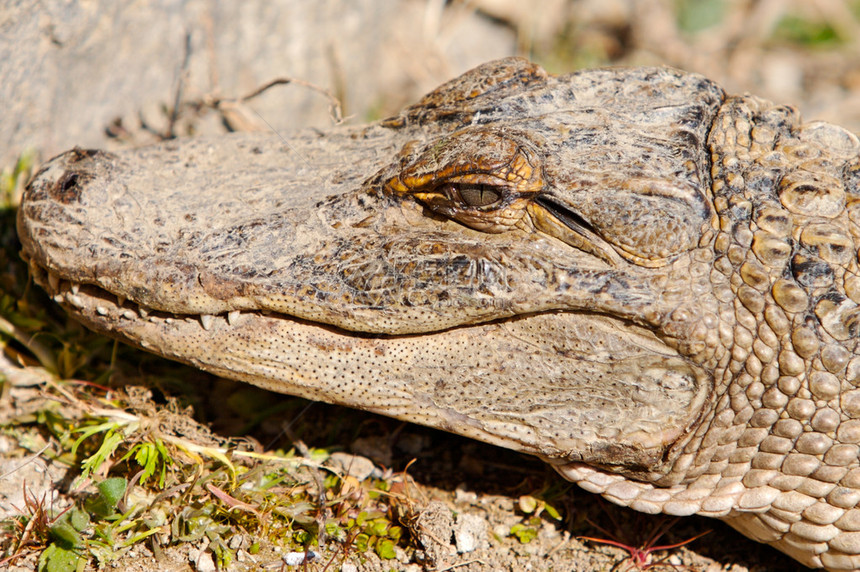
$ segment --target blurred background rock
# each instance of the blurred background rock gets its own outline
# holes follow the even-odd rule
[[[455,0],[245,0],[239,3],[205,0],[5,0],[0,10],[0,165],[9,165],[24,149],[35,149],[45,158],[74,145],[105,147],[145,143],[167,134],[185,135],[224,131],[225,117],[233,128],[286,130],[299,127],[332,125],[329,99],[299,84],[275,86],[237,108],[221,100],[241,97],[279,76],[307,81],[340,99],[348,122],[357,123],[390,115],[440,83],[484,61],[510,55],[525,55],[557,73],[604,65],[668,65],[706,74],[732,92],[748,91],[779,102],[798,104],[807,119],[826,119],[860,132],[860,0]]]

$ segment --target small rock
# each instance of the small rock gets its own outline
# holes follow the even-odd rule
[[[358,570],[357,566],[351,563],[345,563],[340,567],[341,572],[358,572]]]
[[[455,501],[458,503],[467,503],[472,504],[477,502],[477,495],[474,491],[470,491],[463,489],[464,485],[462,484],[457,486],[455,490]]]
[[[554,543],[559,541],[561,536],[561,532],[554,526],[550,524],[546,524],[541,526],[538,532],[538,537],[542,542],[549,543]]]
[[[440,501],[432,501],[420,511],[416,524],[417,538],[424,547],[424,551],[430,565],[437,567],[446,559],[455,553],[454,547],[450,544],[453,530],[453,520],[450,509]]]
[[[376,468],[372,461],[366,457],[340,452],[330,454],[329,461],[333,466],[341,468],[346,474],[355,478],[359,481],[363,481],[373,474]]]
[[[411,555],[405,550],[399,546],[394,546],[395,554],[395,559],[397,562],[406,563],[411,560]]]
[[[216,566],[211,552],[205,551],[201,551],[194,564],[196,572],[216,572]]]
[[[506,497],[499,497],[497,504],[499,510],[506,513],[514,512],[514,500]]]
[[[307,552],[288,552],[281,557],[281,558],[287,566],[297,566],[301,564],[306,564],[309,562],[313,562],[321,556],[312,550],[308,550]]]
[[[461,554],[471,552],[477,549],[489,546],[488,535],[489,526],[486,520],[483,516],[476,514],[459,514],[457,518],[454,530],[454,535],[457,552]]]
[[[290,566],[290,567],[302,565],[317,560],[319,555],[313,551],[303,552],[289,552],[283,555],[282,559],[286,566]]]
[[[524,554],[527,554],[535,556],[541,554],[545,550],[541,543],[537,542],[529,542],[526,544],[522,544],[520,548]]]
[[[0,455],[7,455],[18,447],[18,441],[8,436],[4,435],[0,435]]]

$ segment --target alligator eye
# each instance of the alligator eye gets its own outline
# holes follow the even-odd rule
[[[487,207],[499,202],[501,198],[500,192],[491,186],[484,184],[468,184],[466,185],[455,185],[454,188],[458,191],[460,196],[464,203],[471,207]]]

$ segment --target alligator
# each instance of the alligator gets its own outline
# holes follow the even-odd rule
[[[803,123],[796,109],[748,95],[732,96],[703,76],[665,68],[593,69],[555,77],[527,60],[513,58],[487,63],[441,86],[398,115],[369,125],[269,134],[240,134],[172,141],[121,153],[74,149],[46,162],[25,191],[17,222],[24,255],[35,281],[85,325],[143,349],[270,390],[348,406],[442,429],[540,457],[573,482],[620,505],[644,512],[717,517],[754,540],[772,545],[807,566],[839,570],[860,568],[860,281],[856,240],[860,237],[860,141],[849,131],[824,122]]]

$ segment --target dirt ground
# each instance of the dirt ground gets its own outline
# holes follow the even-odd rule
[[[302,86],[275,89],[235,108],[217,98],[245,94],[277,76],[305,80],[343,99],[347,122],[359,123],[391,114],[445,80],[485,60],[514,54],[527,55],[555,73],[601,65],[668,65],[701,73],[719,82],[730,92],[746,92],[798,106],[807,119],[824,119],[860,132],[860,0],[545,0],[538,5],[517,0],[365,0],[353,3],[322,1],[313,9],[299,2],[248,2],[234,14],[205,2],[162,3],[172,17],[160,19],[156,2],[140,2],[131,10],[51,2],[39,13],[35,2],[21,0],[0,11],[0,103],[18,119],[0,125],[0,154],[6,167],[28,147],[44,158],[75,144],[105,147],[136,145],[156,140],[168,131],[184,136],[232,128],[287,130],[295,126],[332,124],[328,98]],[[289,447],[290,441],[353,453],[379,474],[409,470],[411,498],[420,509],[416,550],[399,548],[395,560],[381,560],[372,552],[328,562],[341,548],[329,542],[317,561],[301,565],[308,570],[587,570],[636,569],[624,550],[580,539],[584,536],[616,539],[639,547],[668,521],[616,508],[570,485],[537,460],[469,440],[380,417],[280,396],[250,394],[282,412],[253,423],[229,407],[237,395],[248,397],[247,386],[220,380],[132,351],[123,352],[125,376],[114,376],[114,383],[153,388],[153,407],[162,408],[176,394],[192,406],[161,429],[215,443],[245,433],[265,447]],[[778,552],[748,540],[721,523],[696,517],[675,522],[656,544],[676,544],[710,530],[703,538],[669,552],[663,567],[708,571],[789,570],[800,568]],[[0,509],[6,513],[22,506],[21,485],[58,495],[57,505],[62,507],[73,476],[60,464],[42,459],[21,466],[26,457],[8,430],[0,438]],[[109,566],[119,570],[212,570],[214,566],[205,541],[166,548],[156,555],[142,543]],[[49,394],[31,369],[11,360],[7,351],[1,369],[6,381],[0,401],[0,427],[42,407]],[[543,515],[530,523],[536,534],[526,543],[511,531],[528,516],[520,497],[549,497],[563,517],[560,521]],[[130,22],[147,22],[149,36],[170,40],[122,44],[130,59],[119,64],[102,49]],[[266,546],[254,556],[240,544],[231,570],[280,569],[283,561],[277,546]],[[155,371],[195,387],[191,392],[151,383]],[[17,561],[14,569],[35,569],[35,555]],[[177,117],[165,112],[176,100],[188,103]]]

